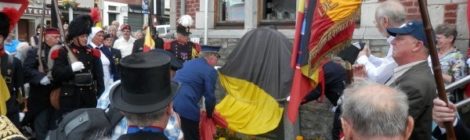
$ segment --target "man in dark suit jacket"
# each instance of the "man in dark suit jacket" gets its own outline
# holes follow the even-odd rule
[[[396,38],[391,43],[393,46],[393,57],[398,65],[398,67],[394,69],[394,74],[385,84],[392,87],[396,87],[403,91],[408,96],[409,106],[409,114],[415,119],[415,125],[410,139],[423,140],[427,140],[431,139],[432,113],[433,100],[436,95],[436,85],[433,78],[432,73],[428,65],[427,60],[429,53],[427,41],[422,23],[417,21],[412,21],[399,28],[391,28],[387,29],[388,33]]]

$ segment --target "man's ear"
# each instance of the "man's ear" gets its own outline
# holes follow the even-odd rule
[[[343,118],[341,116],[340,121],[341,119],[341,125],[343,130],[344,138],[345,140],[352,139],[349,137],[352,137],[352,128],[351,124],[347,123],[349,122],[347,121]]]
[[[381,25],[382,23],[383,27],[388,28],[392,27],[391,26],[390,21],[388,17],[381,17],[382,20],[380,22]]]
[[[414,128],[414,119],[410,116],[408,116],[408,118],[406,122],[405,137],[405,139],[409,139],[411,135],[412,131]]]
[[[421,41],[417,40],[419,41],[415,44],[417,45],[412,48],[412,52],[419,52],[421,50],[426,48],[426,46],[425,46],[423,41]]]

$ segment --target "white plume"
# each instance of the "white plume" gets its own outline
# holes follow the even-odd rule
[[[193,20],[191,16],[189,15],[183,15],[183,17],[182,15],[178,21],[178,23],[182,25],[182,26],[189,27],[193,25]]]

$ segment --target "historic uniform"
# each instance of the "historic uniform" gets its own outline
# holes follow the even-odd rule
[[[35,129],[37,139],[43,139],[47,136],[48,131],[55,128],[55,121],[58,116],[57,115],[54,108],[52,108],[50,101],[50,94],[54,87],[54,83],[52,79],[50,70],[52,65],[49,64],[53,61],[49,58],[52,48],[57,48],[62,47],[57,45],[59,41],[60,33],[58,29],[54,28],[48,28],[43,31],[45,40],[40,47],[35,47],[31,49],[27,52],[26,58],[24,62],[25,76],[26,82],[28,82],[30,86],[30,93],[28,98],[28,102],[27,106],[28,110],[22,122],[23,125],[28,125]]]
[[[9,1],[5,3],[5,1],[0,1],[0,5],[4,5],[13,4],[11,3],[19,4],[22,9],[19,10],[16,8],[5,7],[1,9],[0,14],[0,36],[3,38],[0,43],[0,70],[6,84],[9,90],[10,94],[10,98],[6,101],[7,117],[17,126],[19,126],[19,112],[20,110],[19,103],[17,99],[18,96],[22,96],[21,94],[25,90],[22,88],[23,84],[23,71],[21,61],[11,55],[6,54],[4,47],[5,43],[4,41],[8,36],[10,32],[18,21],[20,16],[24,13],[24,8],[26,8],[28,3],[27,1],[19,1],[11,2]]]
[[[50,73],[50,69],[48,65],[49,61],[49,56],[52,46],[49,46],[47,43],[43,42],[39,53],[40,57],[38,55],[39,48],[33,48],[28,51],[26,58],[24,62],[25,76],[26,81],[29,82],[30,88],[31,93],[28,98],[28,111],[25,119],[22,123],[30,123],[31,120],[32,122],[40,112],[46,109],[51,108],[49,97],[51,92],[53,88],[52,81]],[[45,30],[44,34],[60,34],[58,29],[50,28]],[[40,67],[40,62],[42,63],[42,67]],[[56,43],[51,45],[57,45]]]
[[[77,58],[81,62],[82,62],[86,68],[78,72],[73,72],[70,66],[71,65],[68,60],[69,59],[67,55],[68,51],[64,48],[62,48],[52,53],[58,53],[50,55],[54,61],[52,72],[53,78],[57,84],[60,84],[61,90],[60,106],[61,110],[67,111],[71,111],[79,108],[96,107],[97,98],[104,90],[103,78],[103,73],[100,58],[100,54],[99,50],[94,49],[83,46],[77,46],[71,43],[70,48],[72,52]],[[80,74],[84,75],[84,78],[90,78],[86,76],[91,76],[92,80],[87,83],[78,83],[73,80],[78,80],[78,79]]]
[[[193,22],[191,17],[187,15],[185,15],[180,18],[179,23],[177,26],[177,32],[178,36],[177,36],[176,40],[169,42],[165,42],[163,46],[165,50],[172,52],[175,56],[181,60],[186,61],[190,60],[194,58],[197,58],[201,49],[200,45],[196,43],[191,42],[188,37],[191,33],[189,30],[192,25],[192,21]]]
[[[64,47],[52,52],[51,57],[54,61],[52,71],[52,76],[54,80],[54,83],[60,85],[60,113],[66,113],[79,108],[83,108],[96,107],[97,101],[97,97],[104,91],[103,72],[100,57],[100,51],[86,46],[86,41],[80,41],[80,36],[90,34],[93,22],[90,16],[86,15],[87,16],[79,16],[71,22],[69,32],[67,38],[67,42],[73,42],[68,46],[72,55],[68,55],[69,51]],[[74,62],[71,56],[74,56],[77,60]]]
[[[172,52],[175,56],[181,60],[186,61],[190,60],[197,57],[199,53],[200,49],[200,45],[192,42],[181,43],[175,40],[167,43],[165,44],[169,47],[165,47],[165,50]]]
[[[20,126],[19,123],[19,118],[20,106],[18,101],[17,98],[23,96],[22,93],[24,93],[23,84],[24,84],[23,69],[20,60],[12,56],[5,53],[1,54],[0,55],[0,63],[1,73],[8,87],[10,94],[10,98],[7,102],[7,116],[16,126]]]

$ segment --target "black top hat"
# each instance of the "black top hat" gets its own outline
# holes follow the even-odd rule
[[[111,91],[110,97],[111,105],[120,110],[131,113],[148,113],[161,110],[168,106],[172,100],[175,93],[178,88],[178,84],[170,81],[170,57],[163,53],[154,51],[147,53],[136,53],[122,59],[120,64],[121,76],[121,84],[114,87]]]

